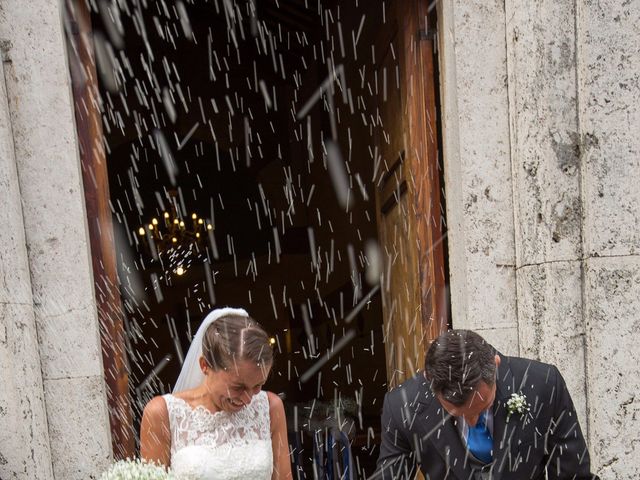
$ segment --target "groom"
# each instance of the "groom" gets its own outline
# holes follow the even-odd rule
[[[556,367],[536,361],[501,355],[478,334],[467,330],[451,330],[439,336],[429,347],[425,362],[425,370],[385,395],[382,419],[382,440],[375,478],[413,480],[417,464],[427,480],[455,479],[460,480],[543,480],[573,480],[598,479],[590,470],[590,458],[571,398],[564,381]]]

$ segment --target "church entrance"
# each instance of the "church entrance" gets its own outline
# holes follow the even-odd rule
[[[69,4],[76,32],[70,48],[83,49],[82,32],[93,34],[95,52],[86,52],[74,75],[76,103],[97,292],[101,299],[105,372],[110,389],[115,449],[117,456],[135,455],[135,433],[144,405],[152,396],[171,391],[192,336],[209,309],[228,305],[243,307],[271,333],[277,360],[266,388],[284,397],[296,478],[370,476],[375,465],[384,392],[421,368],[425,344],[447,325],[446,232],[439,150],[435,9],[422,1],[357,2],[296,0],[253,1],[195,0],[180,2],[101,2],[93,8]],[[94,111],[94,129],[81,134],[90,111]]]

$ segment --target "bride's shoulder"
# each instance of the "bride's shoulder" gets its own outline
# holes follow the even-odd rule
[[[159,418],[168,416],[168,411],[167,404],[163,396],[156,396],[149,401],[146,405],[144,409],[143,415],[155,418]]]
[[[273,417],[275,413],[275,415],[284,414],[284,405],[282,399],[276,394],[270,391],[265,391],[268,400],[269,406],[270,416]]]
[[[286,419],[283,401],[277,394],[269,391],[266,392],[269,404],[270,430],[271,428],[272,434],[276,431],[286,431]]]
[[[168,408],[166,403],[162,396],[156,396],[147,403],[144,409],[141,425],[141,429],[156,432],[168,432],[169,428],[169,419]]]
[[[283,402],[280,396],[270,391],[263,391],[266,393],[270,408],[279,407],[283,407]]]

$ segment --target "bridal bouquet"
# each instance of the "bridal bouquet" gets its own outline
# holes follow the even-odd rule
[[[133,460],[128,459],[116,462],[105,472],[101,475],[100,480],[175,480],[169,471],[163,467],[137,459]]]

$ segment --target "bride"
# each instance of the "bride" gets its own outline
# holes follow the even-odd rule
[[[195,335],[172,394],[155,397],[145,406],[141,426],[141,457],[169,467],[177,478],[187,480],[208,480],[259,479],[288,480],[292,478],[287,437],[286,421],[282,400],[275,394],[261,390],[269,374],[273,361],[273,354],[268,335],[243,309],[223,308],[212,311],[205,319]]]

